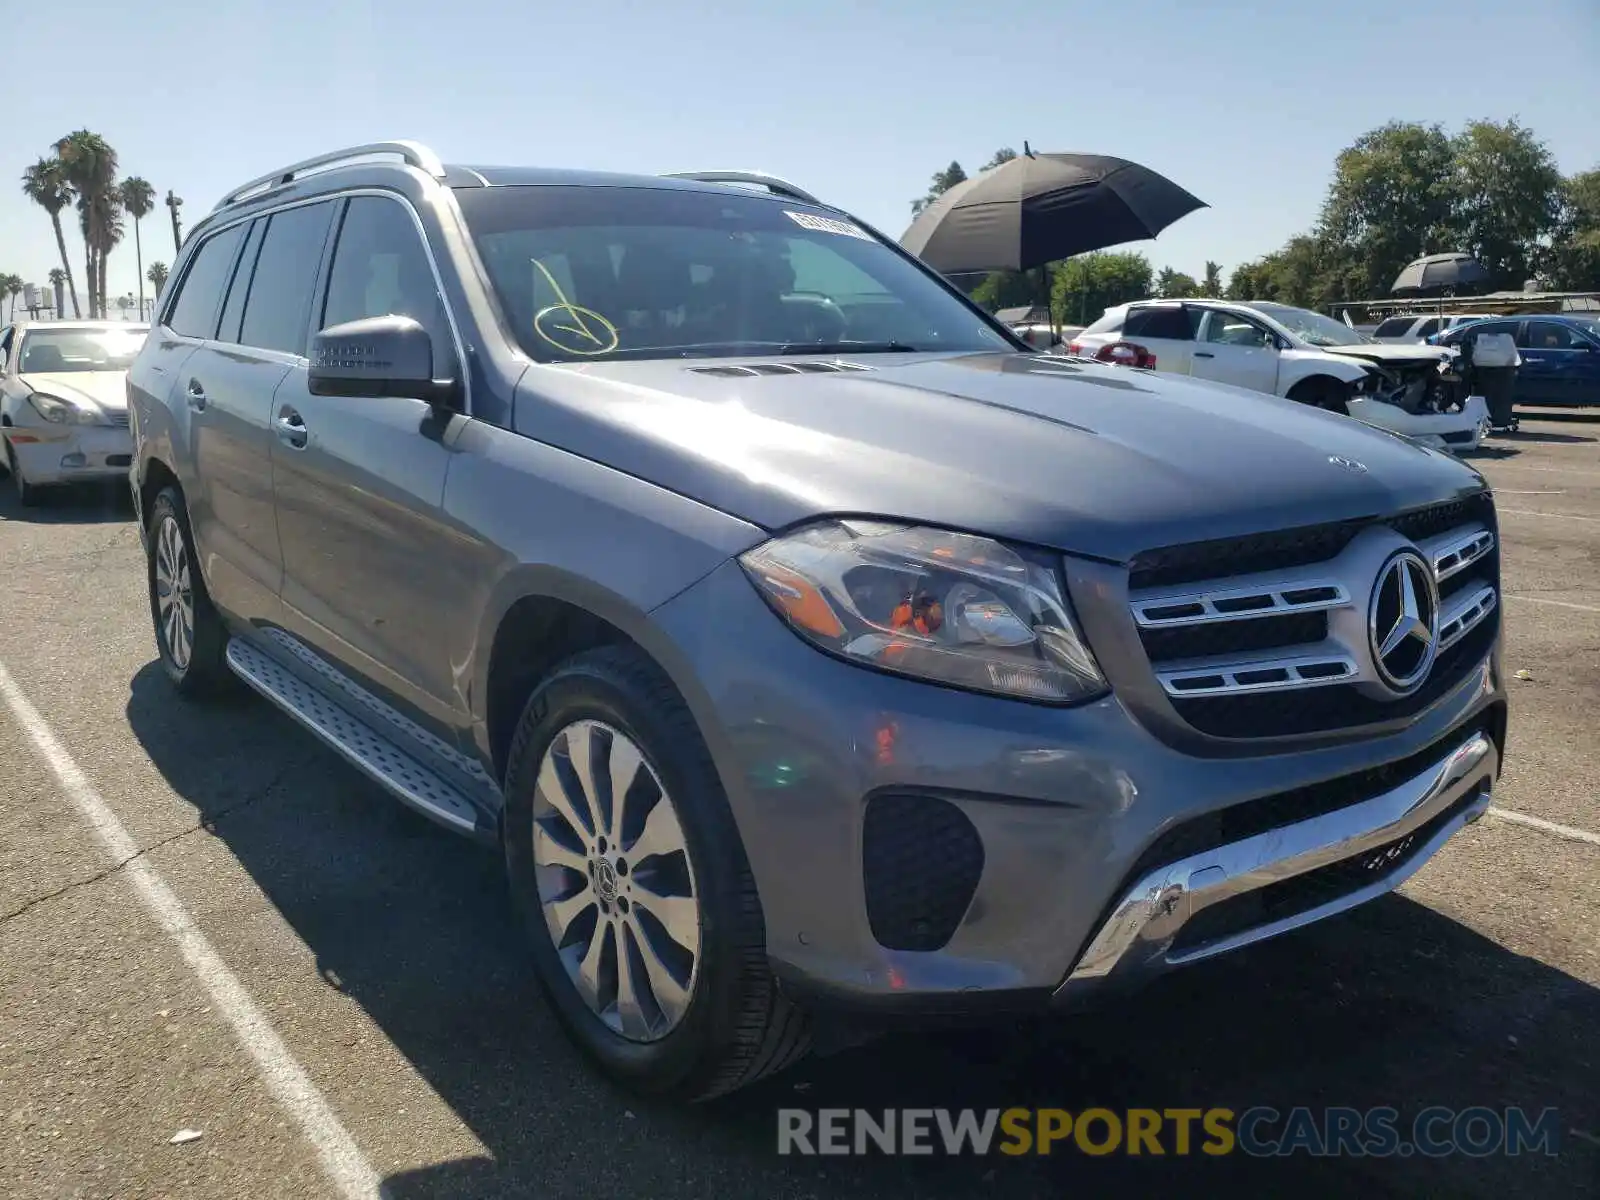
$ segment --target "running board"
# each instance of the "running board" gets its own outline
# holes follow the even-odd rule
[[[256,647],[236,637],[231,639],[226,650],[226,663],[245,683],[268,699],[353,765],[414,809],[458,833],[479,833],[478,811],[465,795],[387,738],[318,691]]]

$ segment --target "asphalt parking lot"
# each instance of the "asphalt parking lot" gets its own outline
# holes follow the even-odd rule
[[[1510,754],[1493,815],[1465,831],[1398,894],[1312,929],[1170,977],[1112,1010],[1066,1021],[902,1035],[812,1061],[760,1087],[694,1110],[657,1108],[614,1091],[586,1070],[547,1014],[522,957],[495,857],[412,816],[259,701],[196,709],[176,700],[155,667],[138,536],[118,493],[65,496],[33,511],[0,494],[0,848],[0,1197],[331,1197],[368,1171],[394,1200],[457,1197],[863,1197],[1052,1196],[1181,1187],[1189,1194],[1579,1196],[1600,1190],[1600,454],[1600,411],[1531,420],[1476,459],[1498,490],[1505,559],[1506,668],[1514,677]],[[1261,1159],[1243,1157],[779,1158],[774,1149],[778,1107],[1246,1107],[1261,1105],[1558,1108],[1562,1138],[1556,1157]],[[119,863],[85,821],[84,794],[103,801],[132,839]],[[165,929],[151,915],[151,895],[171,897]]]

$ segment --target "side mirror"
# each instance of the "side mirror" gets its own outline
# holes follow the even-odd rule
[[[432,403],[450,403],[458,393],[457,380],[434,378],[434,356],[430,335],[413,317],[390,315],[352,321],[321,330],[312,340],[308,385],[312,395],[326,396],[418,399]]]

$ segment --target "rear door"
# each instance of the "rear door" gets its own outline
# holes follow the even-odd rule
[[[454,566],[469,543],[454,532],[441,507],[454,440],[468,419],[410,398],[314,396],[309,392],[307,362],[301,358],[282,381],[273,406],[277,432],[274,483],[285,564],[283,587],[284,621],[289,631],[406,719],[449,742],[469,722],[450,655],[450,630],[463,620]],[[397,195],[355,195],[345,201],[323,287],[302,337],[311,331],[369,316],[406,315],[417,319],[432,336],[436,376],[460,376],[456,342],[414,211]]]
[[[1518,339],[1518,347],[1524,361],[1518,377],[1518,399],[1528,403],[1574,405],[1593,402],[1594,393],[1600,389],[1600,357],[1583,334],[1572,326],[1556,321],[1528,319]]]
[[[1195,331],[1199,321],[1199,311],[1175,303],[1133,307],[1128,310],[1119,339],[1142,346],[1156,356],[1158,370],[1184,374],[1191,373]]]
[[[1192,374],[1197,377],[1276,395],[1278,374],[1278,338],[1264,326],[1242,314],[1211,308],[1205,312],[1199,339],[1193,352],[1194,364]]]
[[[226,613],[246,621],[271,620],[275,615],[281,563],[270,486],[270,447],[265,420],[281,365],[242,361],[229,333],[217,334],[248,288],[263,221],[241,222],[210,235],[197,248],[128,380],[135,405],[159,419],[162,405],[170,416],[171,453],[177,461],[200,565],[212,598]]]

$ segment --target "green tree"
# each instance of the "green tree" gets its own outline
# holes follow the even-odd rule
[[[154,189],[147,181],[139,177],[129,177],[123,181],[120,187],[121,206],[133,220],[136,246],[136,267],[138,274],[138,310],[142,319],[145,309],[144,284],[145,280],[142,259],[142,247],[139,221],[153,210],[155,199]]]
[[[158,300],[168,278],[169,271],[167,265],[160,261],[155,261],[149,267],[145,274],[146,279],[150,282],[155,291],[155,296],[151,304]]]
[[[10,298],[10,306],[8,320],[14,320],[15,316],[16,298],[23,292],[25,285],[23,280],[15,274],[0,275],[0,293]]]
[[[1454,223],[1455,245],[1444,248],[1465,250],[1477,257],[1500,286],[1515,289],[1531,276],[1541,253],[1541,242],[1556,229],[1561,213],[1563,179],[1548,148],[1533,133],[1514,119],[1505,122],[1479,121],[1469,124],[1452,142],[1456,211]]]
[[[51,220],[64,273],[67,277],[66,290],[71,299],[74,317],[82,316],[71,274],[71,267],[59,213],[73,201],[73,193],[64,168],[58,157],[42,158],[24,172],[22,179],[22,190],[29,199],[46,210]]]
[[[60,267],[50,269],[48,280],[54,290],[54,300],[55,316],[58,320],[64,318],[64,309],[65,291],[70,285],[70,278],[65,269]]]
[[[913,215],[918,215],[930,204],[946,191],[955,186],[966,181],[968,177],[958,161],[953,161],[944,170],[934,173],[931,179],[928,191],[923,197],[913,200],[911,204]]]
[[[1208,260],[1205,265],[1204,278],[1200,286],[1199,295],[1210,298],[1220,298],[1223,293],[1222,268],[1221,264]]]
[[[1600,290],[1600,167],[1565,179],[1561,191],[1561,211],[1556,231],[1543,257],[1545,272],[1552,286],[1561,290],[1587,291]]]
[[[105,317],[104,260],[114,242],[108,225],[114,221],[120,207],[116,192],[117,154],[103,137],[88,130],[78,130],[60,139],[55,146],[65,177],[76,197],[86,248],[86,267],[92,315]]]
[[[1134,300],[1146,298],[1151,294],[1152,268],[1147,258],[1142,253],[1097,251],[1073,257],[1055,266],[1052,282],[1052,313],[1059,323],[1087,325],[1108,308]]]
[[[989,161],[980,168],[980,173],[1002,165],[1017,158],[1017,152],[1009,147],[1002,147],[995,152]]]
[[[1455,147],[1441,126],[1393,122],[1365,134],[1337,157],[1334,177],[1315,232],[1316,237],[1351,253],[1362,264],[1362,277],[1357,287],[1365,295],[1384,295],[1407,262],[1427,252],[1454,248],[1458,210]]]
[[[1184,298],[1198,296],[1200,285],[1193,277],[1166,266],[1157,274],[1154,287],[1155,295],[1165,298]]]

